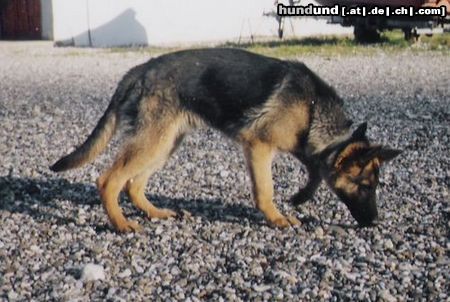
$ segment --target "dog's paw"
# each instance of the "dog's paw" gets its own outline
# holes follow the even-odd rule
[[[142,227],[135,221],[132,221],[126,220],[122,222],[116,224],[115,227],[117,231],[122,233],[129,232],[138,232],[142,231]]]
[[[292,226],[301,225],[301,221],[296,218],[296,217],[289,215],[288,214],[287,219]]]
[[[177,217],[177,213],[169,209],[161,208],[162,209],[158,208],[148,212],[147,214],[149,218],[167,219],[173,217]]]
[[[289,220],[285,216],[281,216],[274,219],[269,222],[271,226],[279,228],[286,228],[291,226],[291,224]]]
[[[269,221],[269,224],[274,227],[281,228],[286,228],[292,226],[300,225],[301,223],[296,217],[289,215],[287,217],[283,216],[281,216]]]

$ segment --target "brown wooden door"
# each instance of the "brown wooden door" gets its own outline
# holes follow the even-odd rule
[[[40,0],[0,0],[0,39],[7,39],[16,40],[23,39],[41,39],[41,11]]]

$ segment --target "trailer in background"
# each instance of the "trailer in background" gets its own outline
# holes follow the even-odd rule
[[[439,8],[445,6],[447,14],[445,17],[441,16],[433,16],[421,15],[409,16],[391,15],[388,17],[382,15],[358,16],[332,16],[329,22],[335,24],[340,24],[343,26],[353,26],[355,39],[360,42],[368,43],[379,41],[381,32],[386,30],[401,29],[404,33],[405,39],[409,40],[413,40],[418,38],[420,34],[425,34],[429,35],[442,32],[450,29],[450,0],[340,0],[315,0],[320,4],[325,6],[342,5],[350,7],[363,5],[370,9],[376,7],[388,6],[391,8],[408,7],[412,6],[416,9],[423,8]]]

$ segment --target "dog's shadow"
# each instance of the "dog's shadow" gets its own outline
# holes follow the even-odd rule
[[[68,207],[63,204],[69,202],[94,211],[101,211],[102,215],[106,215],[100,205],[100,201],[97,189],[94,185],[86,183],[73,183],[63,178],[42,179],[22,178],[3,175],[0,179],[0,210],[28,215],[38,222],[49,222],[59,225],[66,225],[70,223],[77,223],[75,218],[78,207]],[[157,206],[171,209],[179,213],[181,218],[188,213],[194,217],[200,217],[210,222],[217,221],[235,223],[247,223],[261,225],[266,225],[263,215],[253,207],[240,203],[228,203],[218,199],[188,199],[174,198],[158,195],[148,195],[147,197]],[[121,205],[128,216],[144,216],[141,212],[131,205],[128,199],[121,195]],[[101,231],[106,226],[100,226],[97,230]]]
[[[0,180],[0,211],[6,211],[12,213],[20,213],[29,216],[35,221],[41,223],[48,223],[60,225],[77,224],[77,212],[80,207],[92,211],[99,217],[106,214],[103,210],[97,189],[94,185],[87,183],[73,183],[63,178],[39,179],[2,176]],[[252,206],[246,205],[246,200],[235,203],[225,202],[220,199],[203,199],[173,198],[162,195],[146,195],[155,206],[171,209],[180,214],[178,218],[184,219],[186,215],[198,217],[211,223],[218,221],[238,224],[262,226],[268,225],[262,213]],[[134,207],[128,199],[122,195],[121,204],[126,215],[132,217],[144,217],[143,213]],[[321,222],[309,215],[304,215],[300,219],[306,230],[313,231]],[[108,223],[97,221],[94,226],[97,232],[112,230]],[[338,226],[344,229],[356,228],[354,225],[345,225],[339,224]],[[67,206],[68,202],[77,206]]]

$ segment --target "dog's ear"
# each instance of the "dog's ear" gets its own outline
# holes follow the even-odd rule
[[[374,160],[380,164],[391,160],[403,152],[401,150],[393,149],[386,147],[378,145],[374,146],[372,146],[368,148],[363,157],[363,162],[369,163],[367,162]]]
[[[360,124],[357,128],[352,134],[352,138],[356,140],[363,140],[365,139],[365,135],[367,130],[367,122],[363,122],[365,123]]]
[[[376,158],[381,162],[386,162],[391,160],[398,156],[398,155],[402,153],[402,150],[388,148],[386,147],[381,147],[376,153]]]

